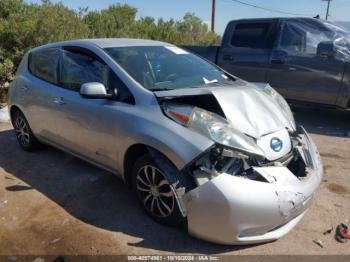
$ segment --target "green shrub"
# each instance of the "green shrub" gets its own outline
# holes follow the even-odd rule
[[[0,103],[5,103],[7,99],[7,94],[9,85],[13,78],[13,73],[14,65],[11,60],[7,59],[5,59],[3,63],[0,63]]]

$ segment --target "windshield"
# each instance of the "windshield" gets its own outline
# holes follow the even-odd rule
[[[210,85],[223,84],[234,79],[227,75],[217,67],[194,55],[184,50],[174,46],[137,46],[135,47],[125,47],[105,48],[106,52],[131,76],[145,88],[153,91],[162,90],[168,90],[184,88],[199,87]]]

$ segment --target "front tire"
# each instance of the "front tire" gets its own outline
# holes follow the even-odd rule
[[[16,133],[16,136],[19,144],[23,150],[30,152],[37,150],[41,146],[40,142],[36,139],[31,129],[27,120],[22,112],[18,110],[16,110],[13,114],[12,120],[12,124]]]
[[[170,184],[165,173],[157,166],[150,155],[146,154],[137,160],[134,166],[132,174],[133,174],[133,189],[137,196],[139,202],[148,215],[158,222],[168,225],[177,225],[183,221],[183,217],[179,208],[175,195],[175,190],[174,186]]]

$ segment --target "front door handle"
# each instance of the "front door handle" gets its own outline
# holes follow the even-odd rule
[[[271,61],[272,64],[284,64],[285,63],[285,59],[283,58],[272,58]]]
[[[66,104],[63,98],[61,97],[57,97],[53,99],[53,103],[60,105],[62,105]]]

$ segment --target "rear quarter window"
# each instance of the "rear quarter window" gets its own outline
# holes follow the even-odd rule
[[[58,68],[59,54],[59,50],[50,48],[51,49],[44,49],[33,51],[29,54],[29,65],[28,63],[29,70],[33,75],[41,79],[54,84],[58,84]]]

